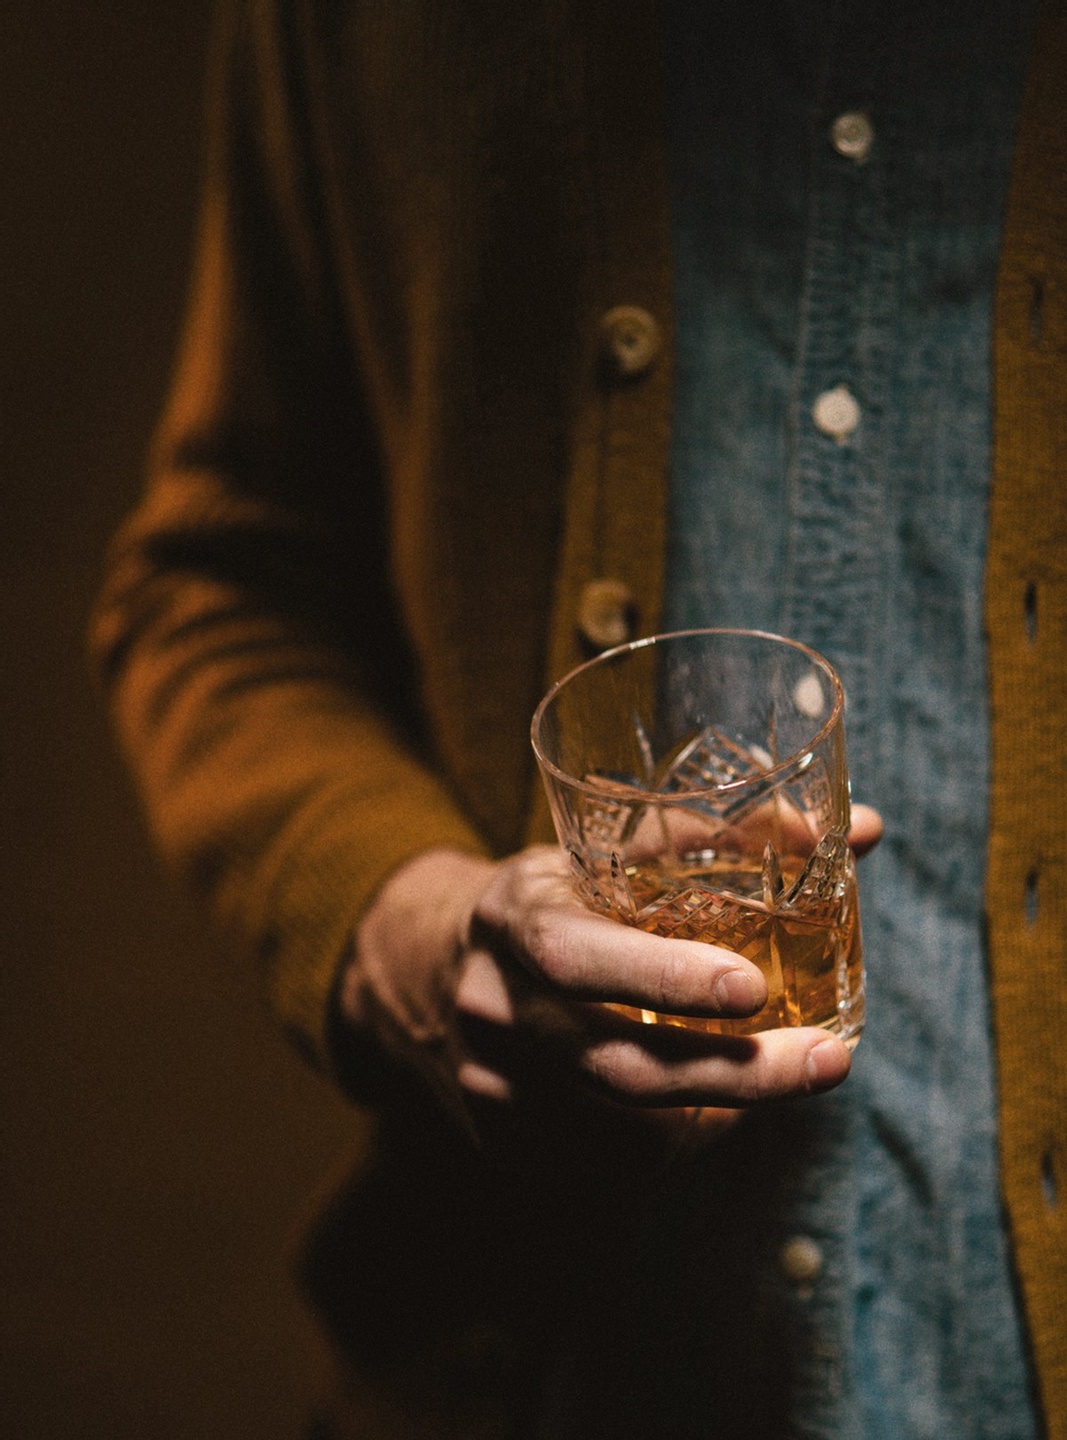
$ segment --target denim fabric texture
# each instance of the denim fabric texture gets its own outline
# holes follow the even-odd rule
[[[853,797],[877,805],[887,822],[884,843],[859,869],[869,991],[867,1025],[845,1087],[806,1106],[807,1156],[777,1187],[775,1213],[742,1238],[775,1344],[749,1356],[748,1384],[784,1387],[785,1435],[861,1440],[1026,1440],[1035,1435],[1025,1344],[999,1197],[995,1093],[983,929],[988,730],[982,596],[990,438],[991,305],[1013,130],[1032,16],[1024,4],[861,4],[671,0],[664,6],[678,333],[667,628],[720,624],[767,629],[802,639],[831,658],[845,680]],[[797,1235],[815,1242],[822,1269],[808,1284],[791,1283],[779,1268],[781,1245]],[[752,1117],[746,1154],[757,1155],[760,1135],[788,1135],[790,1121]],[[735,1173],[722,1165],[721,1185],[765,1184],[764,1170]]]

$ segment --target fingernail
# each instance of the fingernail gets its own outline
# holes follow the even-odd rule
[[[729,969],[721,975],[714,989],[715,999],[722,1010],[740,1014],[752,1014],[763,1004],[763,997],[753,980],[745,971],[738,969]]]
[[[839,1039],[828,1037],[815,1045],[808,1054],[806,1062],[806,1074],[812,1091],[819,1091],[831,1088],[844,1079],[848,1072],[851,1062],[850,1053]]]

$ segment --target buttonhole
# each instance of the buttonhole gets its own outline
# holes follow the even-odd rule
[[[1053,1155],[1051,1150],[1047,1150],[1041,1157],[1041,1188],[1048,1209],[1056,1208],[1058,1201],[1058,1186]]]
[[[1043,326],[1043,307],[1045,295],[1045,283],[1041,277],[1033,276],[1030,280],[1029,330],[1031,346],[1035,349],[1041,345]]]
[[[1036,640],[1038,619],[1037,602],[1037,585],[1032,581],[1027,584],[1024,596],[1024,610],[1025,622],[1028,640],[1032,643]]]
[[[1037,921],[1039,909],[1039,867],[1036,865],[1031,868],[1026,877],[1025,886],[1025,908],[1027,925],[1032,925]]]

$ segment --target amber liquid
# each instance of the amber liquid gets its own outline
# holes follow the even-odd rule
[[[742,1035],[784,1026],[813,1025],[838,1034],[851,1047],[857,1043],[864,1019],[864,976],[855,874],[851,858],[831,894],[802,907],[780,902],[802,870],[802,860],[783,858],[781,865],[783,887],[778,898],[767,894],[761,862],[747,858],[701,858],[668,868],[660,864],[626,867],[637,911],[633,923],[646,932],[712,943],[733,950],[759,966],[768,981],[769,999],[752,1018],[726,1020],[670,1015],[625,1006],[627,1014],[651,1023],[675,1024],[711,1033]]]

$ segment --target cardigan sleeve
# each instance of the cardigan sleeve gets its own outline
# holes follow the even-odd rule
[[[153,830],[165,859],[206,903],[229,939],[257,958],[281,1020],[306,1051],[328,1066],[330,993],[359,916],[387,874],[416,852],[442,845],[480,852],[484,843],[453,801],[420,723],[419,678],[397,609],[390,571],[389,504],[372,405],[332,261],[326,202],[317,176],[314,129],[294,21],[268,18],[268,6],[233,7],[221,22],[209,90],[209,140],[194,279],[175,380],[152,452],[145,498],[115,541],[92,629],[92,648]]]

